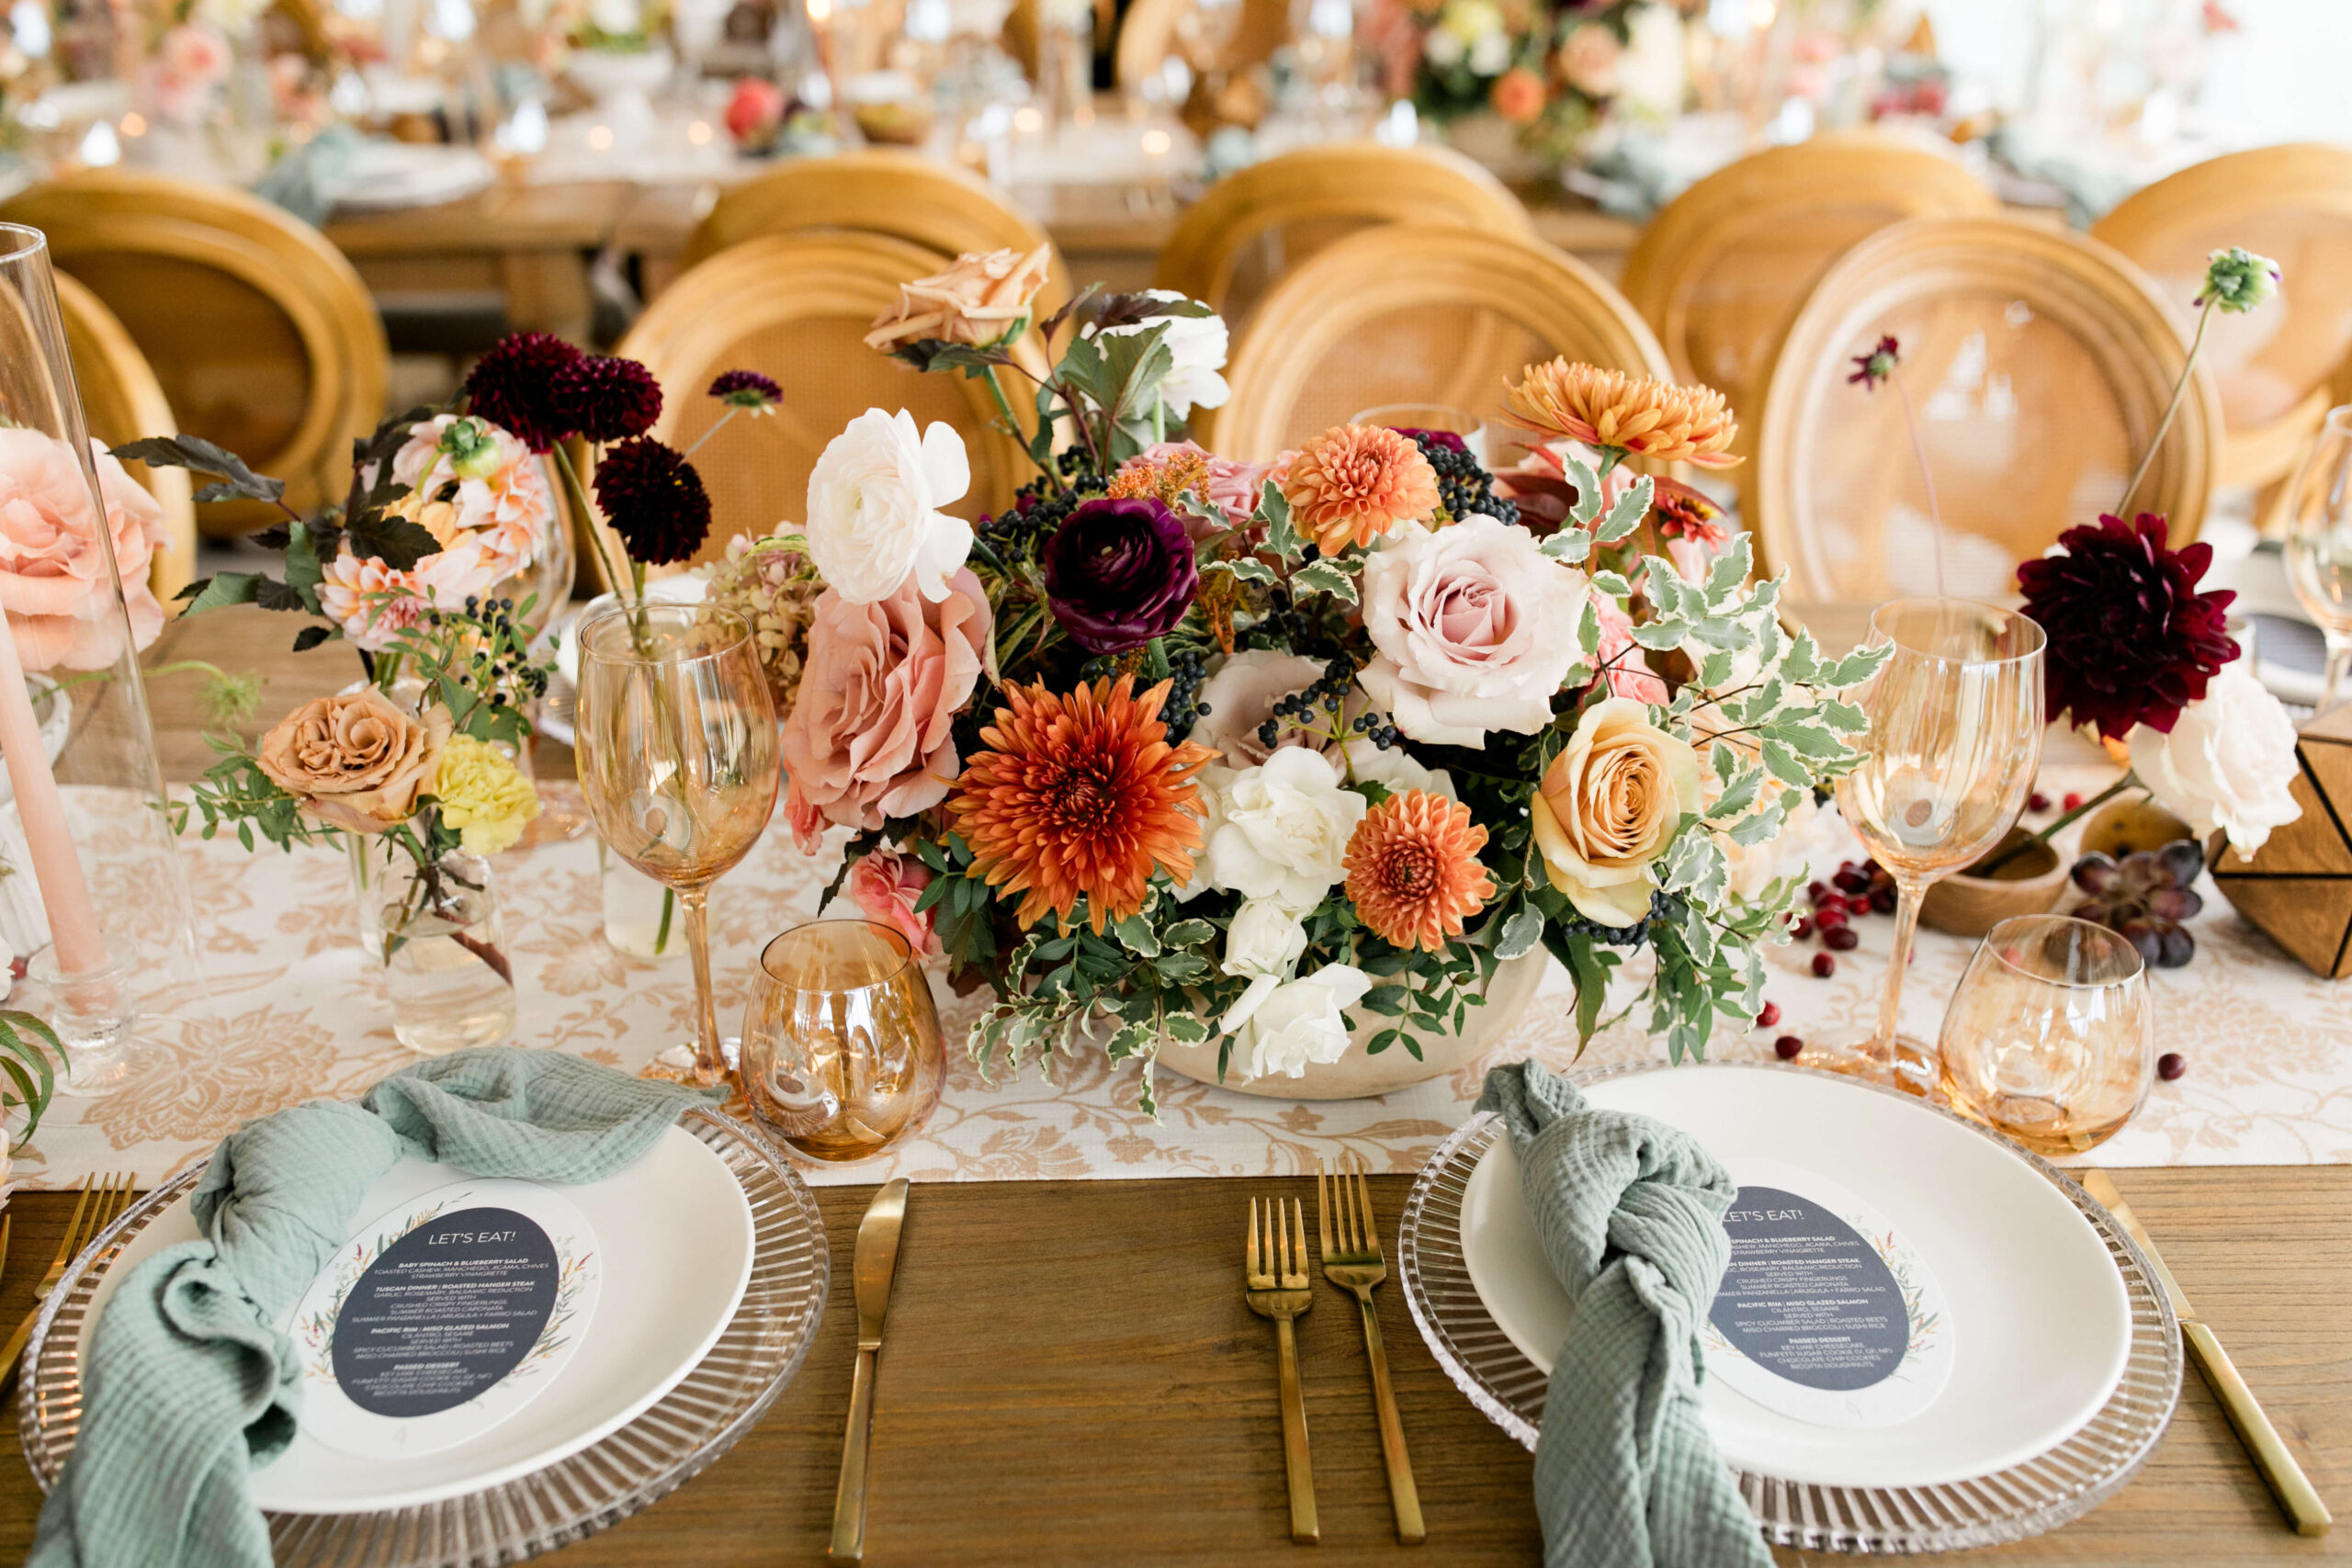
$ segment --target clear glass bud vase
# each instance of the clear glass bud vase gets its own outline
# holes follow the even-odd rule
[[[503,934],[501,904],[492,867],[486,858],[454,849],[426,866],[385,837],[362,840],[354,852],[355,891],[360,898],[360,927],[385,975],[397,1039],[419,1055],[435,1055],[498,1043],[511,1033],[515,1015],[514,978]]]

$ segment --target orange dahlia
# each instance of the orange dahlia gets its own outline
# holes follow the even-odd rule
[[[1464,918],[1477,911],[1497,888],[1477,856],[1488,839],[1485,828],[1473,824],[1467,807],[1433,792],[1416,790],[1393,795],[1368,812],[1352,832],[1345,855],[1345,888],[1364,925],[1396,947],[1439,951],[1447,940],[1463,932]]]
[[[1351,543],[1363,547],[1400,522],[1430,518],[1442,502],[1436,472],[1415,441],[1394,429],[1350,424],[1334,427],[1303,444],[1291,462],[1283,487],[1296,531],[1326,555],[1336,554]]]
[[[1743,460],[1728,452],[1737,426],[1721,393],[1704,386],[1683,387],[1562,359],[1524,367],[1521,382],[1509,388],[1508,411],[1512,419],[1535,432],[1575,440],[1587,446],[1667,462],[1686,461],[1708,468],[1728,468]]]
[[[1170,684],[1165,681],[1136,696],[1127,674],[1057,695],[1043,685],[1010,687],[992,725],[980,731],[985,749],[971,758],[947,805],[988,885],[1024,895],[1014,919],[1026,927],[1049,908],[1065,922],[1083,895],[1093,931],[1140,909],[1155,866],[1182,882],[1193,874],[1192,851],[1201,846],[1203,809],[1193,776],[1218,752],[1198,743],[1169,744],[1159,715]]]

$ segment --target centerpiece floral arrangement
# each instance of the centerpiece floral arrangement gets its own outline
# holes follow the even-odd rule
[[[1838,694],[1876,665],[1871,652],[1834,660],[1777,619],[1778,581],[1752,583],[1746,542],[1724,542],[1702,497],[1625,464],[1726,466],[1735,426],[1719,396],[1559,361],[1530,367],[1510,392],[1510,415],[1547,443],[1540,467],[1499,484],[1453,435],[1342,424],[1271,463],[1242,463],[1169,438],[1192,407],[1223,400],[1224,326],[1204,305],[1171,295],[1085,295],[1035,326],[1052,367],[1033,378],[1008,350],[1029,330],[1036,279],[1007,251],[910,285],[868,341],[922,370],[983,378],[1039,470],[1011,507],[974,527],[944,513],[969,480],[962,443],[949,427],[869,410],[829,446],[811,476],[807,519],[752,547],[804,558],[820,584],[783,740],[793,831],[815,853],[828,827],[850,830],[842,875],[862,907],[997,996],[968,1041],[978,1060],[1041,1063],[1098,1029],[1112,1057],[1150,1061],[1163,1041],[1218,1044],[1220,1072],[1298,1075],[1351,1049],[1409,1051],[1464,1025],[1501,963],[1547,948],[1575,977],[1579,1035],[1599,1028],[1611,976],[1645,950],[1647,1023],[1675,1058],[1702,1050],[1719,1018],[1742,1026],[1761,1009],[1759,947],[1784,939],[1799,874],[1751,874],[1822,784],[1850,766],[1864,716]]]

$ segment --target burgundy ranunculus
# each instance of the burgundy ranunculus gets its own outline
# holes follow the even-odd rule
[[[2110,514],[2060,535],[2061,554],[2024,562],[2018,570],[2028,615],[2044,630],[2045,708],[2052,718],[2064,710],[2077,727],[2095,725],[2103,736],[2120,739],[2138,723],[2168,734],[2184,706],[2203,697],[2209,679],[2241,651],[2224,629],[2224,612],[2235,596],[2232,591],[2195,592],[2212,558],[2210,545],[2195,542],[2177,551],[2166,548],[2165,518],[2143,512],[2131,526]]]
[[[1050,610],[1075,642],[1094,654],[1114,654],[1141,646],[1172,630],[1182,619],[1199,587],[1193,547],[1181,519],[1155,497],[1091,500],[1077,507],[1055,532],[1042,551]]]

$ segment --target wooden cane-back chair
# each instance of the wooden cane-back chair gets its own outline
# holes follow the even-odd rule
[[[615,352],[644,362],[663,388],[663,409],[652,434],[682,450],[694,449],[727,411],[707,389],[725,370],[748,368],[772,377],[783,389],[782,408],[770,417],[737,417],[694,453],[694,461],[714,500],[714,525],[698,561],[723,558],[728,538],[804,520],[808,476],[823,448],[855,417],[871,408],[909,411],[922,428],[944,421],[962,434],[970,461],[971,489],[945,510],[968,520],[1001,509],[1032,471],[1023,447],[1000,429],[985,382],[949,373],[923,375],[862,342],[874,319],[896,302],[899,284],[933,270],[936,253],[907,242],[869,234],[771,235],[733,245],[690,271],[653,302]],[[1032,375],[1045,372],[1032,335],[1014,350]],[[1007,393],[1017,408],[1028,405],[1025,378],[1010,374]]]
[[[275,207],[236,190],[110,169],[87,172],[27,191],[0,209],[0,216],[45,231],[57,264],[105,302],[150,365],[184,433],[203,436],[237,453],[257,470],[285,479],[288,503],[304,510],[347,487],[350,441],[372,429],[384,412],[388,350],[380,320],[355,269],[318,231]],[[198,508],[205,531],[232,534],[264,525],[282,515],[274,508],[237,502]]]
[[[1458,153],[1437,148],[1399,149],[1371,143],[1336,143],[1298,149],[1244,168],[1218,181],[1185,213],[1159,255],[1154,282],[1212,304],[1236,330],[1244,325],[1269,287],[1325,246],[1374,224],[1443,223],[1487,232],[1523,235],[1532,231],[1524,208],[1492,174]]]
[[[54,275],[63,328],[88,434],[101,446],[109,448],[141,437],[176,434],[171,407],[156,377],[119,321],[88,288],[61,272]],[[124,468],[157,501],[168,529],[168,547],[153,557],[150,585],[165,604],[195,576],[197,530],[189,471],[130,462]]]
[[[1371,406],[1401,402],[1445,404],[1493,421],[1502,404],[1506,384],[1526,365],[1563,355],[1630,373],[1663,378],[1669,374],[1665,355],[1648,328],[1618,292],[1583,263],[1528,236],[1439,225],[1398,225],[1369,230],[1325,249],[1274,286],[1243,335],[1228,372],[1232,397],[1215,423],[1218,449],[1238,458],[1264,459]]]
[[[2091,235],[2122,252],[2155,280],[2166,307],[2184,323],[2189,322],[2211,251],[2237,244],[2279,262],[2283,275],[2277,301],[2246,314],[2214,313],[2199,360],[2211,367],[2222,403],[2224,434],[2219,482],[2229,486],[2267,484],[2289,475],[2329,405],[2328,380],[2352,352],[2352,148],[2322,144],[2274,146],[2224,156],[2188,168],[2132,196],[2091,227]]]
[[[933,258],[925,272],[938,270],[962,253],[1013,249],[1025,254],[1048,242],[1046,232],[997,187],[966,170],[913,153],[886,150],[865,150],[829,156],[789,160],[723,194],[690,236],[681,259],[690,267],[743,241],[764,235],[839,232],[880,235],[924,248]],[[1057,252],[1050,256],[1048,281],[1039,296],[1040,315],[1060,305],[1071,293],[1069,272]]]
[[[1787,567],[1799,599],[1877,600],[1917,592],[1997,598],[2014,592],[2015,565],[2045,551],[2063,529],[2115,511],[2186,362],[2186,347],[2153,284],[2126,259],[2097,242],[2010,219],[1922,219],[1890,228],[1859,244],[1825,276],[1773,351],[1758,441],[1755,529],[1766,570]],[[2176,545],[2196,536],[2215,472],[2221,418],[2211,378],[2199,368],[2132,502],[2132,511],[2165,513]],[[1869,389],[1849,378],[1883,334],[1899,340],[1901,386]],[[1905,420],[1905,395],[1915,410],[1943,523],[1940,550]]]

